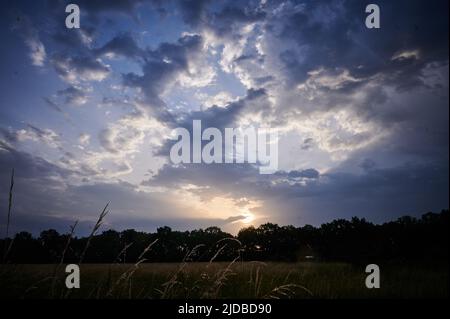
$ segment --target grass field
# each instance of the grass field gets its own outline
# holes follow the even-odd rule
[[[80,289],[65,289],[65,281],[64,264],[57,269],[55,265],[0,265],[0,294],[2,298],[148,298],[156,299],[167,298],[424,298],[448,296],[448,270],[444,267],[411,267],[403,265],[381,265],[381,289],[366,289],[364,268],[342,263],[282,263],[236,262],[231,264],[218,262],[208,263],[149,263],[137,265],[133,264],[89,264],[81,265]]]

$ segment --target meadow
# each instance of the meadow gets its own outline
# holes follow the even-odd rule
[[[324,298],[328,299],[349,298],[448,298],[448,237],[449,211],[444,209],[440,214],[428,213],[417,219],[408,216],[378,226],[355,217],[351,221],[337,220],[321,225],[319,229],[309,225],[303,227],[285,226],[270,223],[242,229],[235,238],[217,227],[181,232],[166,226],[158,228],[156,233],[145,233],[130,229],[120,232],[109,230],[97,234],[109,209],[106,204],[88,237],[73,237],[77,223],[70,227],[70,233],[62,235],[52,229],[42,232],[37,239],[27,232],[20,232],[9,238],[14,176],[14,169],[11,176],[5,239],[0,239],[2,262],[0,266],[0,298],[100,299],[201,299]],[[381,284],[380,289],[368,289],[365,284],[367,260],[380,260]],[[80,266],[80,288],[68,289],[65,283],[67,262]],[[320,261],[308,262],[293,261],[320,255]],[[347,260],[347,262],[334,262],[330,260]],[[257,259],[266,261],[248,261]]]
[[[444,266],[426,267],[397,264],[381,265],[381,289],[367,289],[364,284],[366,275],[363,267],[344,263],[303,262],[299,263],[264,262],[221,262],[150,263],[134,264],[81,264],[81,285],[79,289],[66,289],[64,282],[65,278],[64,265],[39,264],[35,265],[0,265],[0,298],[83,298],[95,299],[99,298],[144,299],[175,299],[248,298],[252,299],[269,298],[438,298],[448,297],[448,271]]]

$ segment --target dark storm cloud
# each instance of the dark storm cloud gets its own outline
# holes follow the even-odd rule
[[[28,153],[19,151],[6,144],[0,140],[0,167],[5,168],[0,171],[2,181],[8,180],[7,176],[10,174],[10,169],[14,168],[16,177],[21,178],[21,177],[33,179],[46,178],[52,176],[57,176],[66,178],[70,175],[70,171],[59,167],[51,163],[40,157],[35,157]]]
[[[31,124],[25,122],[26,126],[22,129],[17,131],[3,128],[0,128],[0,137],[2,137],[6,140],[0,140],[2,148],[12,152],[16,150],[10,146],[19,143],[23,140],[31,139],[32,140],[38,141],[52,148],[56,148],[61,149],[61,141],[60,136],[53,131],[46,129],[42,129]]]
[[[185,23],[196,28],[206,28],[214,32],[218,37],[228,36],[232,35],[233,28],[237,25],[250,23],[263,20],[266,16],[266,13],[262,10],[257,2],[249,1],[241,1],[237,2],[233,1],[224,1],[220,3],[220,9],[211,10],[211,0],[181,0],[174,2],[178,3]]]
[[[15,143],[19,140],[18,139],[16,132],[14,132],[11,130],[6,129],[2,127],[0,127],[0,136],[1,136],[6,140],[3,143],[7,142],[8,144]],[[4,143],[2,147],[4,147],[7,145],[5,144]]]
[[[140,0],[117,0],[113,1],[95,0],[81,0],[76,3],[80,6],[87,9],[89,13],[110,12],[110,11],[124,13],[131,13],[135,7],[145,1]]]
[[[163,43],[155,50],[148,50],[144,57],[145,61],[142,70],[143,74],[139,75],[132,73],[124,74],[123,77],[124,84],[131,87],[136,87],[141,89],[145,95],[147,102],[153,109],[157,118],[165,122],[169,122],[173,121],[172,115],[167,111],[166,106],[160,96],[175,79],[177,75],[187,70],[190,56],[199,53],[202,47],[203,41],[201,37],[197,35],[187,35],[182,37],[175,43]]]
[[[143,55],[143,51],[137,44],[132,36],[128,34],[120,34],[115,37],[108,42],[100,48],[94,51],[99,55],[111,54],[121,56],[128,58],[135,58]]]
[[[315,83],[317,92],[324,98],[309,109],[305,105],[301,110],[304,115],[310,112],[326,112],[334,108],[338,109],[343,105],[354,110],[366,121],[376,121],[385,126],[404,121],[407,113],[389,104],[386,87],[394,87],[401,92],[429,85],[423,81],[425,69],[432,63],[445,67],[448,62],[448,1],[439,0],[429,4],[423,1],[382,1],[378,3],[381,9],[381,30],[369,30],[364,25],[366,3],[359,1],[269,1],[263,6],[247,3],[225,3],[215,12],[207,6],[192,7],[197,16],[203,17],[203,23],[196,23],[197,27],[216,31],[216,35],[227,34],[234,38],[242,36],[233,31],[233,25],[241,23],[246,24],[261,20],[265,31],[288,44],[296,43],[297,49],[289,45],[279,53],[278,59],[284,67],[280,70],[284,77],[264,76],[255,78],[254,83],[260,87],[269,87],[274,83],[287,85],[287,90],[294,90],[295,86],[311,78],[309,72],[321,69],[326,70],[326,76],[337,77],[346,69],[351,80],[343,80],[334,88]],[[247,63],[264,64],[259,55],[244,54],[234,60],[234,64]],[[276,111],[276,122],[283,123],[283,118],[290,119],[290,113],[283,110],[289,106],[281,105]],[[367,94],[362,102],[356,104],[351,99],[351,94],[362,90]],[[366,84],[377,83],[368,89]]]
[[[9,188],[9,181],[11,177],[11,171],[14,167],[14,183],[12,207],[11,232],[27,231],[36,234],[45,229],[54,228],[62,232],[67,231],[74,221],[83,217],[76,214],[77,208],[72,206],[77,203],[70,199],[71,195],[64,192],[65,182],[74,172],[62,168],[43,159],[24,152],[18,151],[6,145],[0,141],[0,181],[0,207],[1,211],[7,211]],[[86,234],[92,226],[92,222],[81,220],[78,231]],[[2,229],[6,222],[2,217],[0,224]]]
[[[95,38],[95,28],[88,26],[83,26],[83,28],[77,29],[58,28],[51,36],[52,40],[64,50],[68,49],[72,52],[80,53],[84,53],[89,50],[88,46],[90,41]]]
[[[57,91],[57,95],[63,97],[65,101],[66,104],[71,104],[78,105],[85,104],[87,100],[87,95],[84,90],[78,87],[74,86],[71,86],[67,88],[66,89]]]
[[[64,169],[41,158],[15,149],[0,141],[0,186],[0,207],[1,211],[7,211],[9,188],[9,183],[12,167],[15,171],[15,179],[13,199],[13,206],[12,231],[26,230],[36,232],[52,227],[64,232],[76,220],[80,221],[79,231],[84,234],[94,223],[100,211],[106,203],[110,202],[111,212],[108,216],[107,224],[116,229],[122,229],[127,226],[118,222],[125,215],[130,216],[130,203],[133,203],[133,210],[147,214],[148,226],[153,219],[156,226],[159,222],[159,214],[169,216],[173,208],[168,199],[135,191],[135,187],[125,182],[72,185],[68,182],[71,176],[78,175],[79,172]],[[136,220],[145,219],[141,216],[133,216]],[[1,219],[0,225],[4,226],[5,220]]]
[[[319,177],[319,173],[317,170],[313,169],[304,169],[306,170],[297,171],[291,171],[288,173],[288,177],[291,178],[303,178],[314,179]]]
[[[187,129],[192,134],[194,120],[200,120],[201,122],[202,129],[209,127],[217,128],[223,132],[224,129],[228,127],[234,127],[235,122],[243,112],[254,112],[258,110],[263,110],[269,107],[267,101],[268,97],[264,89],[260,89],[256,90],[250,89],[244,97],[234,102],[229,103],[224,107],[213,106],[203,111],[194,111],[182,114],[177,117],[172,124],[175,127],[181,127]],[[156,155],[165,157],[169,155],[171,146],[177,142],[171,139],[165,141],[155,152]]]
[[[64,21],[66,16],[65,11],[65,7],[69,4],[73,3],[79,6],[83,21],[90,24],[90,26],[97,25],[103,20],[100,19],[109,19],[109,21],[113,21],[108,16],[108,14],[125,15],[135,19],[136,18],[135,9],[145,2],[150,3],[154,1],[136,0],[116,0],[112,1],[96,0],[79,0],[75,2],[68,0],[64,0],[60,1],[48,1],[48,10],[53,13],[54,16],[61,21]]]
[[[382,169],[373,168],[361,174],[336,171],[320,175],[313,169],[301,171],[282,172],[272,175],[258,175],[257,169],[248,165],[208,165],[190,164],[176,167],[166,166],[154,177],[143,184],[157,186],[177,187],[184,184],[192,184],[202,187],[193,192],[207,199],[213,196],[230,196],[234,198],[244,197],[264,201],[262,213],[288,220],[303,219],[296,222],[318,224],[339,216],[348,218],[352,216],[361,216],[378,222],[405,214],[418,214],[430,210],[439,210],[448,206],[448,165],[438,163],[434,165],[405,165]]]
[[[98,60],[91,56],[70,56],[57,53],[53,56],[51,61],[58,75],[67,82],[74,83],[81,81],[101,81],[109,75],[111,71],[109,67]]]
[[[259,191],[253,186],[258,185],[258,189],[264,188],[264,185],[270,181],[270,178],[265,175],[258,176],[258,169],[249,164],[211,164],[207,165],[201,164],[188,164],[173,166],[166,164],[161,168],[157,174],[148,180],[142,182],[143,185],[152,186],[163,186],[171,188],[177,188],[181,186],[191,184],[202,187],[208,187],[191,191],[206,199],[216,196],[228,196],[233,194],[237,195],[239,192],[238,198],[247,196],[254,196]]]
[[[259,86],[261,86],[271,82],[275,80],[276,79],[272,76],[265,76],[263,77],[259,77],[255,79],[256,84]]]
[[[288,205],[301,205],[303,211],[308,208],[307,213],[302,216],[303,222],[316,223],[327,221],[328,215],[313,216],[311,212],[330,211],[340,216],[358,215],[378,220],[382,217],[377,213],[397,214],[421,212],[430,209],[440,209],[439,205],[448,204],[448,166],[405,166],[389,169],[372,169],[362,175],[336,172],[319,176],[315,170],[293,171],[267,176],[258,175],[257,169],[249,165],[217,165],[208,166],[200,165],[189,165],[177,167],[165,166],[156,177],[146,183],[152,185],[174,187],[187,183],[199,186],[215,186],[211,189],[198,190],[199,195],[208,197],[212,195],[255,198],[262,199],[270,210],[277,206],[277,212],[287,217],[294,213]],[[0,167],[16,167],[16,183],[15,208],[18,214],[16,227],[21,230],[23,225],[35,224],[29,229],[40,230],[51,226],[63,230],[71,224],[76,217],[95,219],[96,211],[106,202],[112,200],[115,213],[108,219],[113,227],[120,229],[126,224],[120,222],[123,211],[127,211],[127,203],[132,202],[138,211],[141,204],[143,209],[152,202],[152,212],[142,225],[154,226],[169,225],[182,229],[199,227],[201,225],[222,225],[232,220],[178,220],[162,219],[154,214],[155,210],[162,212],[169,207],[160,200],[135,193],[132,186],[128,184],[103,184],[80,186],[71,186],[62,193],[61,183],[50,176],[59,176],[65,179],[71,173],[45,161],[2,145],[3,149],[0,153]],[[2,169],[1,180],[8,180],[9,172]],[[128,220],[127,227],[136,222],[140,218],[136,216]],[[311,181],[305,184],[295,183],[300,178],[306,178]],[[7,185],[3,182],[1,191],[2,195],[7,194]],[[33,217],[23,214],[33,207]],[[64,213],[65,218],[57,218],[50,215]],[[42,217],[30,222],[30,218],[38,218],[42,213]]]
[[[312,212],[330,212],[322,216],[323,220],[330,219],[332,215],[336,214],[347,218],[354,215],[365,216],[377,222],[381,222],[387,219],[407,214],[418,215],[424,212],[432,210],[438,211],[449,205],[448,196],[448,165],[444,164],[428,165],[405,165],[392,168],[372,169],[364,174],[336,173],[327,174],[325,183],[317,186],[309,193],[297,202],[310,215],[309,219],[313,220],[319,216],[312,216]],[[293,197],[298,196],[294,192]]]
[[[323,67],[332,69],[347,68],[352,76],[363,79],[379,73],[385,73],[390,84],[397,84],[405,88],[420,84],[420,69],[430,61],[448,60],[448,1],[437,0],[431,3],[423,1],[378,1],[381,12],[381,30],[370,30],[365,27],[364,18],[365,3],[358,1],[316,1],[303,3],[304,9],[286,13],[282,20],[268,25],[267,31],[274,33],[288,41],[295,41],[299,46],[303,46],[301,57],[292,50],[287,50],[281,53],[280,57],[283,62],[293,84],[305,82],[308,72]],[[415,57],[392,59],[398,52],[420,50],[420,58]]]
[[[151,186],[178,187],[189,184],[200,186],[200,188],[192,191],[206,199],[215,196],[219,196],[228,195],[237,198],[245,197],[271,200],[272,197],[278,197],[284,194],[288,197],[289,190],[293,188],[292,185],[296,185],[305,192],[309,187],[299,183],[307,182],[311,185],[318,182],[320,176],[318,171],[314,169],[298,170],[294,170],[287,172],[279,171],[272,175],[260,175],[256,166],[249,164],[211,164],[207,165],[201,164],[188,164],[173,166],[166,164],[156,175],[141,184]]]
[[[203,111],[194,111],[185,115],[186,119],[177,123],[179,126],[187,128],[192,132],[192,120],[202,120],[202,127],[214,127],[219,129],[223,129],[226,127],[231,127],[238,118],[241,112],[247,111],[248,112],[254,111],[267,107],[267,95],[265,89],[259,89],[257,90],[251,89],[247,91],[246,96],[234,102],[230,103],[224,107],[213,106]]]
[[[310,149],[313,145],[314,143],[314,139],[312,138],[305,138],[302,143],[301,148],[302,150],[306,150]]]
[[[182,15],[185,22],[190,25],[195,26],[204,21],[205,18],[204,15],[206,7],[212,0],[179,0],[178,3],[181,9]]]
[[[252,23],[258,21],[262,21],[266,17],[266,13],[258,8],[253,6],[247,5],[247,6],[240,4],[241,5],[236,5],[230,2],[219,12],[213,14],[211,18],[213,20],[207,25],[219,36],[223,36],[231,34],[233,30],[233,26],[237,24],[247,24]]]

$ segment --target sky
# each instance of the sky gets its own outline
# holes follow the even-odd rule
[[[424,213],[449,208],[449,98],[448,1],[376,1],[380,9],[380,29],[368,29],[365,24],[367,1],[246,0],[240,1],[184,0],[41,1],[2,1],[0,15],[0,204],[2,237],[5,230],[11,169],[15,170],[11,231],[25,230],[37,234],[43,229],[54,228],[64,233],[78,219],[80,235],[88,232],[106,202],[111,207],[103,228],[155,231],[157,227],[167,225],[180,231],[216,226],[233,233],[244,227],[270,222],[286,225],[318,225],[336,219],[357,216],[379,224],[406,215],[419,216]],[[258,164],[173,164],[169,157],[173,128],[181,127],[192,130],[192,120],[201,120],[204,127],[270,127],[278,132],[278,170],[273,174],[259,174]],[[65,25],[67,3],[78,4],[81,14],[79,29],[68,29]]]

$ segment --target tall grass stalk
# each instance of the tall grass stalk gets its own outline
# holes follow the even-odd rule
[[[105,217],[109,212],[107,209],[110,203],[107,203],[100,214],[98,219],[91,232],[89,236],[85,246],[80,256],[78,265],[81,265],[85,257],[87,251],[90,245],[90,243],[92,239],[96,234],[99,229],[103,223],[104,216]],[[68,298],[72,292],[73,290],[74,289],[70,289],[64,294],[63,292],[62,298]]]
[[[173,295],[174,289],[175,287],[181,283],[178,279],[179,275],[183,272],[184,268],[187,266],[187,262],[191,260],[192,256],[194,256],[200,248],[206,246],[203,244],[199,244],[192,248],[192,250],[190,251],[185,255],[176,272],[171,276],[169,280],[165,282],[162,286],[163,288],[162,290],[158,289],[156,289],[161,295],[162,300],[163,299],[168,298]]]
[[[8,211],[7,215],[6,232],[4,246],[4,247],[3,263],[7,263],[7,259],[12,247],[14,239],[9,241],[9,230],[11,221],[11,216],[13,199],[14,177],[14,168],[12,168],[11,175],[9,192],[8,203]]]
[[[79,263],[80,264],[82,263],[85,257],[87,251],[90,245],[90,243],[93,237],[94,237],[98,230],[101,226],[104,218],[109,212],[107,209],[109,205],[109,203],[107,203],[100,214],[98,219],[91,232],[89,236],[85,246],[80,256]]]
[[[116,263],[120,262],[120,259],[123,254],[124,258],[123,261],[125,264],[125,260],[126,252],[130,246],[131,247],[134,244],[132,243],[128,243],[130,244],[126,244],[122,250],[121,250],[117,256],[114,261],[114,263]]]
[[[135,264],[124,272],[122,274],[110,288],[107,293],[107,296],[111,297],[113,295],[113,291],[118,287],[121,282],[125,282],[128,283],[128,294],[130,299],[131,297],[131,287],[132,277],[137,269],[138,269],[140,264],[148,260],[144,258],[145,254],[158,242],[158,239],[156,239],[148,245],[142,252],[139,256],[138,259]],[[123,249],[125,250],[130,246],[132,245],[130,244]]]
[[[60,262],[56,266],[54,269],[50,293],[52,298],[53,298],[55,294],[55,290],[58,279],[57,275],[64,262],[65,256],[70,246],[71,241],[73,237],[78,221],[75,221],[73,225],[70,226],[70,230],[66,243],[62,252]]]
[[[78,219],[77,221],[75,221],[73,225],[70,226],[70,232],[67,239],[64,249],[61,256],[60,264],[61,266],[64,262],[65,256],[69,247],[75,231],[76,227],[78,223]]]
[[[7,239],[9,235],[9,231],[11,216],[12,202],[13,196],[14,178],[14,167],[11,172],[10,187],[9,191],[8,206],[7,222],[6,227],[6,237]]]

